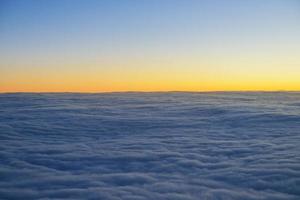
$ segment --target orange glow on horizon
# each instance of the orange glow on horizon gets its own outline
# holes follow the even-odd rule
[[[214,91],[287,91],[300,91],[300,83],[296,81],[286,81],[254,80],[252,81],[248,80],[242,81],[237,79],[227,80],[207,80],[201,81],[200,77],[198,81],[189,80],[162,80],[158,78],[151,80],[117,80],[106,81],[108,80],[94,79],[88,76],[86,80],[66,79],[45,80],[41,79],[39,80],[35,79],[6,82],[7,83],[0,83],[0,93],[11,92],[85,92],[89,93],[106,92],[115,92],[138,91],[142,92],[181,91],[203,92]]]
[[[154,91],[253,91],[277,91],[281,90],[288,91],[300,91],[300,69],[295,65],[290,65],[288,71],[284,68],[278,67],[278,64],[272,64],[266,65],[263,63],[266,67],[262,68],[258,61],[253,61],[240,68],[241,61],[234,61],[222,60],[215,62],[208,60],[201,63],[191,59],[182,60],[178,58],[176,63],[166,61],[152,62],[148,61],[138,62],[123,62],[123,65],[115,62],[103,63],[80,64],[74,65],[70,64],[66,65],[57,65],[57,68],[50,67],[42,68],[32,67],[19,70],[14,73],[0,69],[0,92],[100,92],[112,92],[135,91],[147,92]],[[138,66],[146,66],[141,68]]]

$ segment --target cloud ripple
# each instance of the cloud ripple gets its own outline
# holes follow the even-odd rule
[[[300,199],[300,93],[181,93],[118,93],[96,94],[0,94],[0,199],[86,199],[129,200],[168,199],[172,200],[207,199]]]

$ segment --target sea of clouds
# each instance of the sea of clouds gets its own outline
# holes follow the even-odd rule
[[[95,94],[32,94],[26,93],[0,94],[0,199],[71,199],[130,200],[186,200],[195,199],[214,200],[239,199],[243,200],[258,199],[300,199],[300,93],[292,92],[257,93],[193,93],[172,92],[168,93],[117,93]]]

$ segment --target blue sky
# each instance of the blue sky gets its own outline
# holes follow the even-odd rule
[[[80,63],[83,65],[92,64],[98,73],[112,66],[118,72],[117,61],[129,67],[136,65],[135,60],[143,60],[138,68],[132,67],[132,71],[147,69],[147,65],[154,60],[163,60],[157,68],[177,69],[181,66],[164,66],[164,59],[174,60],[178,63],[188,63],[181,69],[188,69],[192,73],[199,73],[186,60],[196,63],[201,70],[205,72],[205,68],[214,68],[217,72],[220,67],[231,66],[223,70],[238,72],[243,68],[243,59],[254,61],[253,66],[244,66],[247,68],[254,67],[254,73],[258,73],[259,68],[263,68],[262,73],[270,71],[274,66],[266,66],[263,58],[278,59],[276,63],[280,63],[286,67],[293,65],[288,71],[294,70],[295,66],[299,64],[299,59],[293,59],[299,55],[300,33],[300,2],[295,0],[249,0],[243,1],[233,0],[225,1],[217,0],[207,1],[159,0],[148,1],[144,0],[88,1],[71,0],[37,1],[6,1],[2,0],[0,4],[1,8],[0,20],[1,66],[2,72],[7,78],[16,73],[19,69],[37,71],[42,69],[46,71],[52,68],[70,72],[70,68],[77,70],[76,64]],[[218,59],[223,62],[214,67],[208,65]],[[238,58],[233,64],[227,60]],[[110,64],[99,64],[100,60]],[[7,88],[12,84],[5,81]],[[27,75],[19,75],[25,79]],[[283,73],[280,68],[277,73]],[[108,75],[113,79],[118,77]],[[49,79],[49,84],[54,81]],[[68,66],[68,70],[62,66]],[[244,76],[237,73],[239,77]],[[179,80],[184,81],[185,77]]]

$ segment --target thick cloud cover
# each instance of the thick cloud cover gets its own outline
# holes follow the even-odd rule
[[[111,93],[107,94],[0,94],[0,199],[94,199],[123,200],[168,199],[173,200],[192,199],[300,199],[300,93]]]

